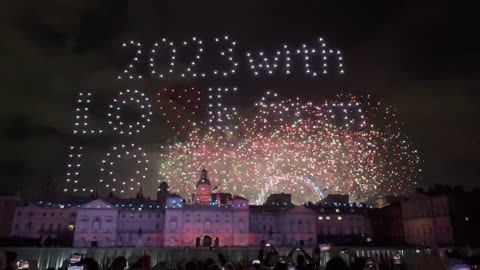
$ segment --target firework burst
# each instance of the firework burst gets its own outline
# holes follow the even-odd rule
[[[236,128],[227,127],[204,131],[196,129],[189,134],[186,141],[168,146],[165,152],[161,153],[159,173],[170,182],[173,190],[183,195],[187,195],[193,192],[199,170],[204,167],[210,171],[212,182],[222,190],[239,194],[257,203],[263,203],[266,195],[275,192],[291,193],[295,202],[317,201],[329,193],[340,193],[353,195],[352,200],[364,200],[380,194],[401,194],[411,190],[419,176],[419,156],[405,135],[401,131],[401,123],[397,120],[395,112],[392,108],[373,101],[368,97],[339,96],[334,100],[316,104],[298,99],[292,100],[279,100],[276,93],[268,92],[255,106],[255,112],[251,118],[243,118],[239,116],[233,121]]]

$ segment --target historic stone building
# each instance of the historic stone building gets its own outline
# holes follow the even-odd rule
[[[140,188],[136,198],[128,199],[115,198],[112,194],[105,198],[99,198],[97,193],[93,197],[58,203],[40,201],[35,204],[17,204],[12,224],[11,236],[20,237],[57,239],[67,236],[72,238],[73,246],[79,247],[92,246],[164,246],[168,247],[201,246],[205,247],[216,246],[259,246],[262,241],[269,242],[277,246],[313,246],[319,241],[336,237],[359,235],[366,235],[370,233],[369,221],[363,208],[340,203],[338,207],[327,201],[313,205],[293,205],[289,194],[272,194],[263,205],[249,205],[248,199],[229,193],[213,192],[207,171],[203,170],[197,183],[195,192],[187,199],[171,193],[166,182],[160,184],[156,201],[145,198]]]

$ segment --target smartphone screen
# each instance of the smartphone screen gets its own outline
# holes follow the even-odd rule
[[[71,264],[75,264],[80,262],[82,258],[82,255],[80,254],[72,254],[70,257],[69,263]]]
[[[17,262],[17,268],[20,269],[29,269],[29,262],[24,260],[21,260]]]
[[[84,266],[82,265],[69,265],[67,268],[67,270],[84,270]]]

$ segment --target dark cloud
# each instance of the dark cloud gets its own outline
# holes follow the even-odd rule
[[[343,48],[347,59],[347,76],[343,80],[325,81],[317,83],[298,81],[275,84],[270,82],[248,85],[242,91],[252,98],[266,88],[277,88],[284,95],[298,94],[316,99],[342,91],[360,93],[366,92],[374,94],[397,107],[411,137],[420,150],[425,163],[425,183],[446,182],[474,185],[479,173],[478,140],[478,68],[479,55],[473,36],[473,9],[453,5],[447,1],[437,1],[434,5],[410,1],[394,4],[381,1],[366,4],[362,1],[343,3],[328,3],[324,1],[310,1],[294,4],[290,1],[254,1],[220,2],[211,6],[202,1],[47,1],[7,1],[0,10],[0,123],[0,170],[3,178],[10,179],[4,188],[13,190],[24,186],[38,186],[40,182],[62,174],[67,146],[75,140],[71,133],[74,104],[73,97],[80,90],[89,89],[101,98],[123,87],[115,78],[117,71],[128,62],[119,46],[121,41],[133,38],[148,40],[164,35],[179,39],[198,34],[206,36],[228,33],[236,37],[243,49],[276,48],[284,41],[310,41],[323,34],[335,47]],[[161,128],[141,140],[153,142],[164,134]],[[155,89],[160,86],[155,82],[146,84],[146,88]],[[101,115],[93,115],[95,122],[105,121]]]

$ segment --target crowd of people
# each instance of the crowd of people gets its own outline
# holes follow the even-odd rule
[[[391,258],[381,258],[376,261],[370,258],[358,257],[352,255],[345,249],[334,252],[333,248],[327,251],[319,247],[314,248],[310,254],[302,248],[294,248],[286,256],[281,256],[273,245],[265,244],[259,250],[257,259],[232,262],[219,250],[215,250],[216,258],[199,259],[193,257],[180,259],[175,265],[170,265],[166,262],[158,262],[152,268],[152,261],[149,255],[132,256],[128,259],[122,256],[118,256],[112,261],[101,267],[95,259],[87,256],[83,257],[77,262],[72,263],[71,259],[65,260],[59,269],[49,268],[44,270],[163,270],[363,270],[367,269],[384,270],[431,270],[460,270],[473,269],[465,261],[461,259],[459,254],[453,251],[446,252],[446,256],[442,258],[432,255],[419,254],[414,263],[409,264],[400,255],[396,255]],[[26,264],[21,263],[26,261],[20,260],[15,252],[8,251],[3,254],[0,269],[11,270],[38,270],[36,261],[30,261]]]

